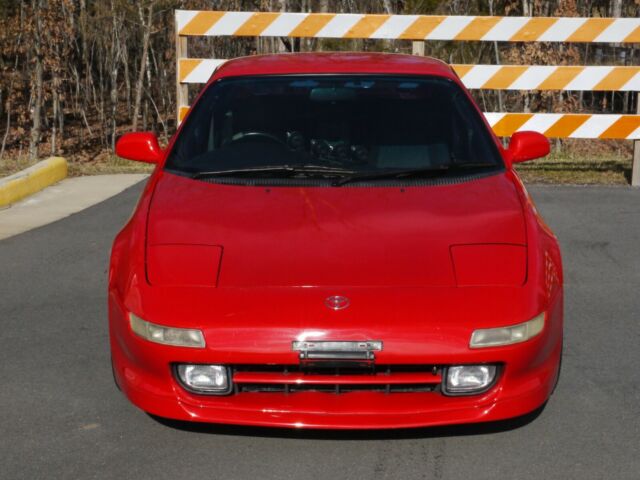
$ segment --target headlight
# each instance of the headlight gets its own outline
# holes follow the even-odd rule
[[[229,379],[228,368],[222,365],[181,364],[176,367],[178,378],[185,388],[197,393],[210,394],[226,394],[231,392],[231,384]]]
[[[156,343],[175,346],[198,348],[205,348],[205,341],[202,332],[196,329],[190,329],[176,328],[157,325],[146,321],[130,313],[130,325],[134,333],[147,340]]]
[[[453,395],[460,395],[481,393],[489,388],[493,383],[496,377],[496,373],[497,369],[495,365],[463,365],[461,366],[451,366],[447,368],[446,375],[444,380],[443,393]]]
[[[471,337],[470,344],[470,348],[478,348],[508,345],[526,341],[536,336],[543,330],[544,326],[545,315],[544,312],[527,322],[512,326],[496,328],[475,330]]]

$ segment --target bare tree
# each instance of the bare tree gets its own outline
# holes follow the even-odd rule
[[[175,9],[262,10],[291,12],[486,15],[638,17],[640,4],[631,0],[492,0],[473,2],[466,0],[228,0],[102,0],[0,0],[0,159],[25,153],[34,160],[39,154],[63,152],[73,159],[88,160],[111,152],[117,132],[144,127],[157,128],[168,138],[176,125],[175,57],[176,47],[173,31]],[[426,54],[454,63],[536,64],[541,65],[640,64],[640,49],[634,45],[538,43],[517,44],[484,42],[460,42],[422,41]],[[487,110],[551,111],[636,112],[636,93],[604,92],[525,92],[476,90],[472,92]],[[402,40],[362,40],[218,37],[203,39],[189,38],[190,57],[231,58],[257,50],[261,52],[360,49],[410,51],[410,43]]]
[[[33,52],[35,63],[33,79],[33,88],[35,91],[32,96],[33,100],[31,111],[32,117],[32,122],[29,149],[29,160],[35,160],[38,156],[38,149],[41,136],[41,119],[43,88],[43,67],[42,44],[42,24],[41,13],[43,6],[43,0],[32,0],[32,12],[35,18],[35,25],[33,43]]]
[[[141,24],[143,28],[143,41],[142,54],[140,60],[140,65],[135,90],[134,110],[132,124],[132,130],[136,131],[139,117],[146,69],[148,64],[148,56],[153,14],[153,3],[151,2],[145,7],[141,4],[138,5],[138,11]]]

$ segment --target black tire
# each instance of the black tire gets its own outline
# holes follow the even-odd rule
[[[121,390],[121,388],[118,383],[115,372],[115,368],[113,363],[113,359],[111,357],[111,365],[113,380],[116,387],[120,392]]]
[[[554,386],[551,392],[552,396],[556,389],[559,382],[560,377],[562,369],[563,351],[563,342],[562,344],[560,358],[558,369],[558,372]]]

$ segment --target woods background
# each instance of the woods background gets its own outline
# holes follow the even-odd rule
[[[93,0],[0,0],[0,172],[3,164],[20,160],[28,162],[51,155],[63,155],[77,164],[103,161],[111,156],[117,136],[130,130],[153,130],[165,143],[175,130],[175,86],[174,9],[363,13],[541,16],[640,17],[640,0],[448,0]],[[425,53],[452,63],[568,65],[640,65],[640,45],[461,42],[428,41]],[[473,91],[484,111],[636,113],[636,92],[519,92]],[[327,50],[361,50],[411,53],[411,41],[220,38],[198,38],[189,40],[190,57],[230,58],[256,52]],[[556,152],[631,157],[631,142],[564,141],[556,140]]]

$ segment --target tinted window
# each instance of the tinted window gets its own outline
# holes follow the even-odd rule
[[[167,168],[190,173],[282,165],[326,165],[361,173],[422,169],[447,170],[459,175],[467,167],[483,170],[502,169],[502,162],[496,147],[475,109],[463,91],[452,81],[436,77],[340,76],[291,76],[242,77],[223,79],[211,85],[194,108],[169,157]]]

